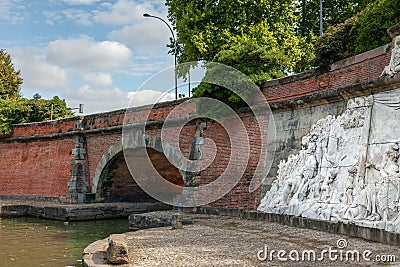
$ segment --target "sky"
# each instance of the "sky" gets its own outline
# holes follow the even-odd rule
[[[167,19],[167,10],[163,1],[151,0],[0,0],[0,49],[4,49],[10,54],[16,69],[20,70],[23,79],[22,92],[23,97],[30,98],[36,93],[47,99],[56,95],[66,100],[68,106],[74,108],[83,102],[85,114],[115,110],[127,107],[131,97],[135,96],[133,105],[140,105],[152,103],[162,95],[162,100],[174,100],[174,92],[163,94],[167,90],[174,88],[173,66],[174,58],[167,47],[171,33],[166,25],[160,20],[143,17],[144,12]],[[170,73],[157,83],[148,88],[142,85],[155,74],[168,68],[165,72]],[[185,93],[184,88],[180,87],[179,92]]]

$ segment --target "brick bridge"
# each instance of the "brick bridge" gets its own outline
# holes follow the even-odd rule
[[[77,201],[77,193],[90,192],[107,201],[144,201],[153,200],[135,182],[129,172],[122,149],[122,132],[125,114],[125,109],[102,113],[49,122],[14,125],[12,134],[0,137],[0,197],[7,198],[42,199],[68,201]],[[271,107],[276,122],[276,155],[271,171],[261,187],[251,193],[249,189],[249,182],[252,178],[260,158],[260,132],[254,115],[246,109],[241,109],[239,115],[248,133],[251,149],[245,172],[235,187],[222,198],[210,205],[215,207],[238,208],[255,210],[263,194],[276,175],[276,166],[280,160],[299,150],[301,146],[301,137],[307,133],[312,123],[328,114],[337,115],[343,111],[346,100],[352,97],[400,87],[398,79],[384,79],[379,77],[385,66],[389,64],[391,55],[390,44],[362,54],[333,64],[329,71],[316,70],[267,82],[261,88]],[[189,183],[185,174],[181,172],[168,161],[160,144],[161,128],[166,118],[177,105],[192,105],[181,100],[157,104],[150,112],[148,105],[132,109],[132,123],[147,123],[145,141],[137,144],[137,149],[146,149],[155,168],[169,181],[175,184],[182,185]],[[231,149],[230,140],[225,129],[217,121],[190,120],[179,133],[180,149],[184,157],[189,157],[193,142],[197,137],[212,138],[218,150],[216,157],[209,167],[196,174],[192,183],[203,185],[211,182],[223,172],[227,165]],[[147,120],[142,115],[149,112]],[[179,116],[185,115],[184,110]]]

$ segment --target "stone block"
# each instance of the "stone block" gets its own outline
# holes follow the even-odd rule
[[[172,214],[171,216],[171,220],[172,230],[183,229],[182,222],[182,218],[180,214]]]
[[[111,235],[108,239],[108,243],[109,243],[106,253],[106,257],[108,262],[112,264],[120,265],[122,264],[126,264],[129,262],[128,245],[124,234],[115,234]]]

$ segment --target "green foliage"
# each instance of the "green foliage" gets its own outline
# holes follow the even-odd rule
[[[293,33],[293,29],[297,19],[294,13],[294,0],[275,1],[269,0],[233,0],[229,1],[209,0],[202,1],[186,0],[167,0],[166,4],[169,8],[169,18],[176,28],[179,46],[178,53],[178,58],[180,63],[205,60],[206,61],[212,61],[217,54],[222,50],[228,48],[235,37],[247,35],[258,25],[265,27],[274,34],[278,41],[283,41],[287,35]]]
[[[354,55],[354,43],[356,38],[355,31],[352,30],[354,26],[361,14],[359,14],[347,20],[343,23],[339,24],[334,27],[330,26],[323,36],[318,39],[315,45],[315,52],[316,56],[314,64],[317,66],[327,66],[332,63],[350,56]]]
[[[386,44],[390,42],[391,38],[386,31],[389,27],[394,25],[400,22],[400,0],[377,0],[369,4],[365,10],[342,23],[328,29],[323,36],[318,39],[315,46],[316,60],[314,64],[317,66],[326,66],[339,60],[365,52]]]
[[[31,99],[20,98],[15,100],[4,99],[0,99],[0,134],[9,134],[12,130],[12,124],[47,121],[51,119],[51,112],[53,120],[70,117],[74,116],[73,112],[67,108],[66,103],[58,97],[56,96],[49,100],[41,99],[40,95],[35,94],[35,98]],[[53,113],[52,110],[52,104],[53,106]]]
[[[365,11],[365,15],[360,17],[359,18],[353,30],[357,36],[354,47],[354,54],[358,54],[373,49],[391,42],[391,39],[386,30],[390,27],[400,22],[400,0],[377,0],[369,5]]]
[[[3,50],[0,50],[0,134],[10,134],[12,130],[12,124],[47,121],[51,119],[60,119],[74,116],[74,114],[66,105],[65,101],[56,96],[49,100],[42,99],[40,95],[36,93],[32,99],[26,99],[21,97],[20,92],[20,87],[22,84],[22,79],[20,76],[20,71],[15,70],[15,69],[9,54]]]
[[[16,99],[20,98],[20,87],[22,83],[22,79],[20,76],[20,71],[16,71],[12,62],[10,55],[6,51],[1,49],[0,52],[0,99]]]
[[[269,79],[278,78],[290,73],[304,71],[313,67],[326,66],[334,62],[372,49],[390,42],[390,38],[386,32],[387,28],[400,22],[400,0],[323,0],[323,23],[325,32],[322,37],[316,37],[319,33],[319,1],[309,0],[286,0],[282,1],[266,0],[232,0],[228,1],[210,0],[165,0],[169,10],[169,18],[177,32],[178,48],[177,56],[180,63],[194,61],[217,62],[225,64],[237,69],[247,75],[258,85]],[[220,86],[202,84],[194,89],[193,97],[207,96],[227,102],[234,108],[243,104],[238,96]],[[179,70],[180,76],[184,76],[188,68]]]
[[[345,21],[364,9],[368,4],[376,0],[323,0],[323,25],[324,33],[330,26],[334,26]],[[296,12],[300,17],[298,24],[298,30],[302,36],[307,36],[311,33],[318,36],[319,34],[319,24],[320,16],[319,18],[320,1],[316,0],[302,0],[296,2],[297,8]]]
[[[313,56],[312,45],[306,42],[306,38],[298,36],[295,29],[297,18],[294,13],[295,7],[294,0],[275,1],[271,0],[234,0],[228,1],[208,0],[204,1],[184,0],[167,0],[166,4],[169,8],[169,18],[176,27],[179,45],[178,54],[179,62],[197,61],[216,62],[225,64],[234,68],[249,76],[258,85],[267,80],[284,76],[287,72],[299,71],[309,68]],[[194,97],[205,96],[216,98],[234,105],[239,102],[239,97],[220,87],[202,84],[194,90]]]

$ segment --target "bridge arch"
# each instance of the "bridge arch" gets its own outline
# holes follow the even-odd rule
[[[106,152],[102,156],[95,170],[94,175],[92,189],[92,193],[96,193],[96,198],[103,198],[107,201],[112,202],[147,202],[156,201],[144,192],[135,182],[126,164],[123,148],[122,140],[120,140],[108,148]],[[129,149],[132,150],[146,149],[149,157],[155,168],[164,178],[173,183],[182,186],[184,185],[183,174],[174,166],[169,162],[163,151],[160,138],[152,135],[145,135],[144,142],[137,142],[139,145]],[[169,147],[167,153],[179,154],[173,148]]]

